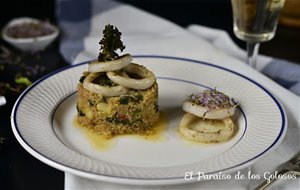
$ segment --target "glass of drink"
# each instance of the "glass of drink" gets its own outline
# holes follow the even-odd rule
[[[256,61],[259,47],[259,43],[271,40],[274,37],[277,26],[279,16],[282,8],[284,4],[285,0],[231,0],[232,7],[233,13],[233,24],[234,34],[240,39],[247,42],[247,63],[252,67],[256,68]]]

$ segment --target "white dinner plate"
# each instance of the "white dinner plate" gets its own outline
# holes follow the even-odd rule
[[[19,97],[13,109],[11,121],[14,134],[21,145],[32,155],[43,162],[57,169],[88,178],[117,183],[154,185],[161,184],[171,184],[188,182],[189,174],[193,174],[192,179],[197,180],[198,174],[212,175],[229,173],[247,167],[278,146],[284,137],[287,126],[286,115],[278,100],[264,87],[254,80],[231,70],[209,63],[181,58],[158,56],[134,56],[134,62],[144,65],[155,73],[159,87],[159,110],[166,116],[167,129],[161,133],[162,140],[153,141],[126,135],[116,138],[110,148],[103,150],[97,148],[78,126],[74,126],[74,120],[76,113],[77,84],[82,72],[87,70],[87,62],[59,70],[44,77],[33,84]],[[234,119],[238,129],[234,137],[225,143],[205,144],[191,143],[183,139],[178,133],[178,125],[184,113],[181,108],[183,102],[187,95],[198,92],[209,88],[216,88],[239,102],[238,114]]]

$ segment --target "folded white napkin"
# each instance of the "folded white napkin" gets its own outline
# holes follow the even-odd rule
[[[300,123],[299,119],[300,113],[300,101],[299,97],[280,86],[270,79],[245,64],[240,60],[244,59],[245,53],[234,45],[226,33],[200,26],[193,25],[185,29],[178,26],[164,19],[130,6],[107,0],[95,1],[87,1],[95,6],[90,6],[92,12],[75,20],[66,14],[61,13],[61,17],[60,27],[66,31],[61,46],[61,51],[67,60],[71,61],[73,64],[97,58],[99,48],[98,44],[102,30],[107,23],[117,26],[122,33],[122,38],[126,46],[125,50],[133,55],[159,55],[181,57],[209,62],[224,67],[229,68],[249,77],[253,78],[273,93],[283,105],[287,113],[288,119],[288,130],[285,138],[279,147],[274,151],[266,155],[252,166],[241,171],[245,173],[251,170],[254,173],[262,175],[267,171],[272,172],[278,164],[289,160],[294,154],[300,150]],[[257,186],[259,182],[263,180],[228,180],[224,181],[213,180],[181,185],[163,186],[137,186],[107,183],[102,181],[94,181],[65,173],[65,190],[100,189],[180,189],[252,189]],[[299,180],[287,180],[272,187],[280,189],[299,189],[300,185]],[[261,70],[271,61],[271,58],[265,57],[259,57],[258,69]],[[66,6],[71,1],[61,1],[61,7]],[[89,6],[83,3],[82,7]],[[69,34],[70,28],[73,29]]]

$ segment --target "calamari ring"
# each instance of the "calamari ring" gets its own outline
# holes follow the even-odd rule
[[[132,63],[127,66],[128,67],[123,68],[126,72],[138,75],[142,79],[137,79],[128,77],[128,75],[126,76],[125,77],[123,73],[123,76],[117,73],[112,71],[108,72],[107,73],[108,78],[114,82],[118,84],[126,87],[129,88],[140,90],[146,89],[150,87],[154,84],[155,80],[155,75],[150,71],[144,67],[140,65]]]
[[[94,93],[98,94],[102,94],[104,96],[110,96],[108,97],[115,96],[119,96],[127,93],[128,90],[124,87],[120,85],[114,86],[102,86],[98,84],[93,83],[93,79],[94,80],[99,76],[106,73],[89,73],[85,78],[83,82],[83,87],[87,90]]]
[[[124,55],[119,57],[111,61],[100,62],[97,60],[90,63],[89,62],[88,69],[89,71],[94,73],[99,72],[104,72],[118,70],[123,68],[130,64],[132,61],[132,57],[130,54],[126,54]]]
[[[183,104],[183,110],[196,116],[208,119],[223,119],[234,115],[235,113],[236,108],[234,107],[220,108],[216,109],[218,108],[211,109],[207,107],[199,105],[196,104],[188,101],[185,101]]]
[[[235,126],[233,122],[230,117],[228,117],[222,120],[206,120],[193,115],[194,114],[186,113],[183,117],[180,123],[179,131],[185,139],[196,141],[208,143],[211,142],[220,142],[228,140],[235,132]],[[212,125],[208,122],[223,122],[224,126],[220,127]],[[203,122],[202,124],[200,123]]]

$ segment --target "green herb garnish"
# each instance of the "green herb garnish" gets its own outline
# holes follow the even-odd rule
[[[26,77],[19,77],[15,79],[15,83],[18,84],[23,84],[27,87],[31,85],[33,83]]]
[[[80,109],[79,108],[77,104],[76,107],[78,115],[82,117],[85,116],[84,112]]]
[[[117,28],[112,25],[108,24],[109,25],[106,25],[104,30],[103,31],[103,37],[101,41],[98,43],[101,45],[100,48],[100,52],[98,57],[98,61],[110,61],[118,57],[118,55],[115,51],[119,49],[120,49],[121,53],[125,48],[122,41],[121,40],[121,34],[122,34]]]
[[[139,102],[143,100],[143,95],[139,94],[138,94],[134,96],[134,100],[135,102]]]
[[[84,75],[80,77],[79,82],[82,83],[83,83],[83,82],[86,77],[86,75],[85,77]]]
[[[131,98],[130,96],[121,96],[120,99],[120,104],[127,105],[129,102]]]
[[[90,106],[94,106],[97,105],[97,101],[93,99],[88,99],[89,104]]]
[[[92,81],[93,83],[98,84],[101,86],[107,86],[109,87],[116,86],[116,84],[108,78],[106,74],[102,74],[100,75],[95,79]]]
[[[139,102],[143,100],[143,96],[141,94],[138,94],[134,95],[122,95],[120,98],[120,104],[126,105],[127,104],[131,101],[134,102]]]

